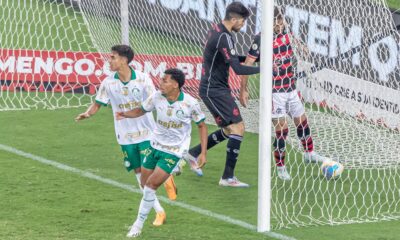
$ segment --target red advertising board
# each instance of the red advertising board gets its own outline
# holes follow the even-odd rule
[[[104,59],[108,58],[106,54],[87,52],[75,52],[53,51],[0,49],[0,77],[2,90],[13,91],[21,90],[26,91],[45,91],[68,92],[73,90],[77,93],[84,88],[88,88],[84,91],[94,94],[99,83],[110,73],[108,69],[108,64]],[[186,79],[185,88],[196,95],[201,75],[201,66],[202,58],[198,56],[173,56],[137,54],[131,64],[135,69],[149,74],[157,86],[158,80],[166,69],[172,67],[180,68],[186,75]],[[234,86],[239,86],[239,78],[232,72],[230,81],[237,84],[230,84]]]

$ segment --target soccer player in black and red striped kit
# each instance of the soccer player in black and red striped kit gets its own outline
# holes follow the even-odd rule
[[[249,185],[240,181],[235,177],[234,172],[240,149],[245,129],[244,124],[239,109],[232,95],[228,82],[230,66],[237,75],[247,75],[256,74],[260,71],[259,67],[244,66],[240,62],[245,60],[245,56],[238,56],[235,47],[235,43],[231,33],[239,31],[244,25],[246,20],[250,14],[249,10],[240,2],[233,2],[227,6],[224,20],[220,24],[214,25],[209,32],[203,55],[202,75],[200,85],[199,94],[202,100],[215,119],[217,125],[221,128],[208,136],[208,149],[225,140],[228,139],[226,160],[224,172],[219,182],[219,186],[238,187],[248,187]],[[193,163],[201,151],[200,145],[190,149],[185,159]]]
[[[275,8],[274,14],[275,20],[274,29],[273,52],[273,69],[272,120],[275,128],[274,155],[278,172],[278,177],[284,180],[291,180],[290,175],[285,165],[286,145],[286,139],[288,135],[288,125],[286,115],[289,115],[293,120],[297,129],[297,134],[304,149],[304,153],[303,158],[306,163],[324,162],[325,158],[317,154],[313,148],[313,140],[305,111],[296,89],[296,78],[294,62],[294,54],[291,41],[294,41],[295,45],[302,48],[303,51],[308,52],[308,49],[299,41],[294,38],[285,28],[285,21],[280,8]],[[251,46],[245,61],[245,65],[252,65],[260,56],[260,33],[255,38]],[[248,98],[247,87],[247,77],[242,76],[240,98],[241,104],[246,107]]]

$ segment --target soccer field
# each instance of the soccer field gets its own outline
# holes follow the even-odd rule
[[[73,122],[73,117],[85,109],[81,108],[50,111],[40,111],[0,112],[0,122],[2,126],[0,146],[1,182],[3,186],[0,191],[2,198],[0,205],[0,239],[124,239],[128,227],[135,218],[141,196],[131,190],[137,186],[134,177],[125,171],[120,150],[114,137],[111,108],[104,108],[92,119],[78,123]],[[145,231],[141,239],[188,239],[236,239],[274,239],[255,232],[257,204],[257,134],[246,134],[237,169],[237,174],[242,180],[251,184],[250,189],[230,189],[222,188],[217,185],[224,163],[224,147],[220,146],[210,151],[204,177],[197,177],[186,167],[183,174],[176,178],[179,191],[177,204],[162,203],[166,208],[168,219],[164,226],[157,228],[150,226],[155,213],[150,215],[145,227]],[[383,221],[385,222],[331,226],[321,226],[285,229],[275,232],[298,239],[398,239],[400,226],[400,221]],[[38,157],[56,162],[62,169],[38,162]],[[89,174],[100,176],[96,179],[88,179]],[[165,196],[164,189],[160,187],[159,196]],[[119,183],[112,185],[103,182],[111,180]],[[193,143],[197,143],[197,135],[194,131]],[[15,150],[17,149],[32,155],[27,155]],[[66,167],[76,168],[81,172]],[[4,145],[11,147],[5,150]],[[126,190],[126,185],[132,186]]]
[[[388,6],[393,9],[395,10],[400,9],[400,2],[397,0],[387,0]]]
[[[141,197],[133,174],[127,174],[123,164],[123,156],[115,138],[112,112],[110,108],[104,108],[93,118],[77,123],[73,119],[79,113],[85,111],[85,107],[71,109],[16,111],[0,111],[0,239],[123,239],[136,216]],[[218,182],[225,163],[225,143],[208,152],[208,163],[204,169],[205,177],[197,177],[186,167],[183,174],[175,179],[179,190],[177,202],[169,202],[162,186],[158,193],[167,212],[167,224],[157,228],[150,225],[155,215],[152,211],[140,239],[220,239],[302,239],[306,240],[343,239],[372,239],[391,240],[400,239],[400,220],[329,226],[316,226],[281,228],[268,236],[255,231],[257,222],[257,188],[258,134],[246,133],[238,163],[236,174],[243,181],[252,185],[247,189],[230,189],[219,187]],[[70,8],[57,7],[53,1],[0,0],[0,22],[6,31],[16,34],[1,34],[2,48],[41,49],[83,51],[96,51],[86,29],[82,27],[83,19]],[[308,212],[311,206],[319,202],[324,202],[328,213],[329,201],[339,204],[351,196],[339,193],[343,190],[350,193],[353,182],[344,182],[344,189],[336,189],[334,185],[321,177],[317,166],[301,166],[295,179],[298,189],[273,177],[273,181],[283,195],[273,194],[274,201],[287,201],[289,205],[285,212],[289,217],[300,213],[299,222],[329,214],[317,211]],[[136,41],[150,42],[157,48],[142,48],[143,53],[175,54],[174,50],[183,46],[194,51],[187,54],[199,54],[199,49],[171,39],[165,39],[154,33],[133,28],[132,35]],[[31,92],[29,99],[26,93],[17,92],[0,96],[10,106],[20,99],[32,102],[45,98],[43,93]],[[358,192],[353,203],[358,206],[368,206],[369,200],[391,197],[372,194],[365,188]],[[80,99],[69,94],[61,95],[57,93],[47,98],[53,107],[67,105]],[[367,172],[368,177],[355,170],[345,171],[345,179],[373,179],[385,173],[378,170]],[[25,2],[35,2],[31,7],[35,10],[24,16],[18,14],[18,7]],[[41,24],[30,21],[32,17],[55,20],[45,29]],[[306,195],[315,188],[326,190],[327,195],[316,194],[314,199],[307,199]],[[289,166],[294,163],[299,152],[292,151],[287,160]],[[350,221],[356,211],[338,213],[343,218]],[[391,206],[382,206],[380,210],[372,208],[367,211],[387,212]],[[199,142],[197,132],[194,126],[192,146]],[[398,1],[392,0],[389,5],[394,8],[400,7]],[[87,104],[90,99],[86,96],[79,105]],[[392,178],[392,184],[398,185],[399,178]],[[215,130],[215,126],[209,126],[209,132]],[[272,224],[277,225],[277,219],[273,218]],[[290,206],[291,202],[297,202],[297,206]],[[57,36],[61,41],[52,42]],[[312,178],[301,178],[302,174]],[[370,181],[365,187],[376,182]]]

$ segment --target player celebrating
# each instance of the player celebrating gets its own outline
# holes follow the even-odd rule
[[[233,2],[227,6],[224,20],[219,24],[214,26],[209,33],[203,55],[203,63],[199,94],[204,103],[215,119],[217,125],[221,128],[208,136],[208,149],[228,138],[225,168],[222,177],[219,182],[219,186],[240,187],[248,187],[249,185],[238,180],[234,175],[234,171],[238,157],[245,128],[239,109],[234,99],[231,94],[231,90],[228,83],[229,73],[229,67],[232,67],[235,73],[241,75],[249,75],[259,73],[259,67],[242,66],[239,61],[245,59],[245,57],[239,58],[236,53],[234,41],[231,32],[237,32],[243,27],[246,20],[250,14],[249,10],[240,2]],[[188,154],[183,157],[186,159],[195,162],[201,150],[201,146],[199,145],[189,150]]]
[[[200,140],[202,148],[199,158],[199,167],[201,167],[206,163],[207,127],[204,122],[205,118],[196,99],[187,94],[183,93],[181,89],[184,84],[185,76],[181,70],[177,69],[167,69],[160,83],[160,90],[155,93],[142,103],[141,107],[130,111],[116,113],[116,119],[133,118],[138,118],[156,109],[157,119],[151,144],[150,151],[143,162],[142,169],[142,177],[141,181],[144,185],[144,193],[140,205],[137,218],[127,236],[130,237],[136,237],[140,235],[145,220],[154,204],[156,191],[163,182],[168,179],[171,172],[182,156],[183,152],[189,148],[191,137],[191,121],[193,120],[198,125]]]
[[[285,166],[286,144],[286,139],[288,135],[288,126],[286,118],[286,114],[293,118],[297,130],[297,134],[304,149],[304,161],[307,163],[314,162],[322,162],[326,159],[313,151],[313,141],[310,129],[303,105],[298,95],[295,84],[296,82],[295,70],[293,64],[294,57],[291,40],[295,41],[296,46],[302,47],[307,52],[306,47],[302,45],[300,41],[297,40],[286,31],[284,18],[278,8],[275,8],[274,16],[275,18],[274,29],[273,52],[273,92],[272,97],[273,105],[272,120],[275,127],[275,131],[276,137],[274,143],[274,156],[278,172],[278,177],[283,180],[291,180],[290,174]],[[245,61],[245,65],[251,65],[260,57],[260,33],[255,38]],[[247,106],[248,98],[247,84],[248,76],[242,76],[240,95],[240,102],[245,107]]]
[[[133,109],[140,106],[142,102],[155,92],[155,88],[152,81],[147,74],[131,69],[128,64],[133,60],[134,52],[129,46],[123,45],[116,45],[111,48],[111,53],[109,62],[111,71],[116,71],[116,73],[106,78],[101,84],[94,103],[88,108],[86,112],[80,114],[74,119],[78,121],[89,118],[98,112],[101,106],[110,103],[114,112]],[[114,121],[116,137],[118,142],[121,146],[124,156],[124,160],[125,166],[128,172],[134,170],[138,182],[140,187],[141,169],[141,164],[148,151],[150,144],[151,131],[153,130],[155,125],[153,115],[150,113],[134,120],[130,119],[126,119],[122,121]],[[157,226],[162,225],[166,219],[166,215],[157,198],[155,198],[154,208],[157,213],[156,218],[153,224]],[[176,198],[176,188],[171,175],[171,177],[166,186],[168,196],[173,199]]]

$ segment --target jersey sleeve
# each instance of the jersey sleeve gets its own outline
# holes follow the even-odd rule
[[[260,56],[260,52],[261,34],[257,34],[254,39],[252,45],[251,43],[250,49],[248,53],[248,57],[255,59],[258,59]]]
[[[150,112],[154,110],[155,109],[155,105],[154,101],[157,97],[158,96],[158,92],[154,92],[151,96],[149,96],[146,100],[142,102],[141,108],[143,111],[144,112]]]
[[[256,67],[241,65],[235,49],[234,46],[233,39],[232,41],[231,36],[226,33],[225,33],[220,36],[219,42],[217,46],[219,52],[221,53],[225,60],[225,62],[229,63],[232,68],[236,74],[241,75],[249,75],[256,74],[260,72],[260,67],[258,66]]]
[[[156,91],[154,84],[152,80],[149,75],[150,74],[145,74],[145,89],[143,97],[143,100],[145,100],[149,97],[153,95]]]
[[[104,105],[102,106],[107,106],[110,100],[109,95],[107,89],[107,80],[105,80],[101,82],[99,89],[96,96],[95,101],[99,104]]]
[[[191,113],[191,119],[197,124],[199,124],[205,120],[205,116],[200,107],[199,103],[195,100],[195,102],[192,106]]]

